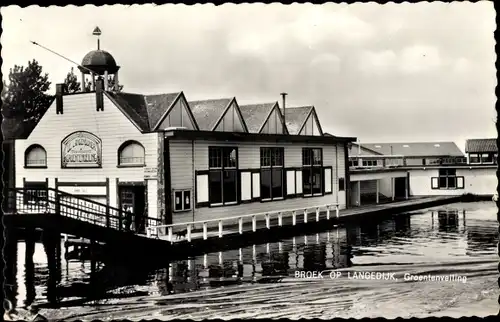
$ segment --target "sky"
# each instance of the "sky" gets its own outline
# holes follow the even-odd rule
[[[63,82],[66,74],[75,65],[29,42],[33,40],[79,63],[86,53],[97,48],[97,39],[91,33],[96,25],[101,29],[101,49],[111,52],[120,67],[119,78],[125,92],[149,94],[183,91],[189,100],[235,97],[240,104],[281,101],[280,92],[287,92],[287,106],[314,105],[324,131],[339,136],[357,137],[361,143],[396,142],[454,141],[463,151],[466,138],[497,137],[495,122],[496,55],[494,50],[495,10],[492,2],[412,3],[380,5],[372,2],[355,4],[300,4],[286,5],[276,4],[172,5],[137,5],[42,7],[32,6],[25,8],[10,6],[1,8],[3,32],[1,36],[4,78],[13,65],[27,65],[28,60],[37,59],[52,82],[51,92],[55,92],[55,84]]]

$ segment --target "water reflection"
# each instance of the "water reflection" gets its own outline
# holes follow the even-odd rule
[[[78,306],[90,298],[94,300],[115,296],[122,297],[140,294],[179,294],[235,285],[251,285],[255,283],[275,283],[288,276],[293,276],[296,270],[322,271],[330,269],[340,269],[363,265],[379,265],[404,262],[410,263],[425,262],[434,263],[436,258],[453,261],[460,257],[468,258],[495,254],[497,239],[496,209],[489,204],[479,205],[465,212],[463,203],[452,207],[401,214],[381,220],[373,220],[333,228],[328,231],[306,236],[297,236],[277,242],[254,245],[228,251],[211,253],[170,263],[164,267],[148,269],[145,262],[141,270],[137,265],[132,268],[108,263],[96,263],[61,258],[61,242],[46,241],[42,245],[26,242],[17,243],[7,237],[4,256],[9,264],[5,268],[5,293],[17,306],[20,299],[25,306],[34,303],[56,303],[67,306]],[[23,289],[18,292],[18,283],[24,281]]]

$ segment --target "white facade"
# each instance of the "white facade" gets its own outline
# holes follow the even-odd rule
[[[144,167],[157,168],[157,133],[143,134],[118,108],[115,104],[104,95],[104,111],[96,111],[96,93],[80,93],[72,95],[63,95],[63,114],[56,114],[56,104],[55,100],[30,135],[26,140],[16,140],[15,145],[16,175],[16,187],[23,188],[23,181],[34,182],[44,182],[48,179],[48,188],[55,188],[56,181],[67,183],[87,183],[92,182],[104,184],[108,178],[109,185],[108,198],[106,198],[106,189],[89,186],[82,188],[85,193],[95,195],[93,199],[100,202],[108,202],[111,207],[118,207],[117,180],[129,182],[144,182]],[[101,167],[91,168],[62,168],[61,151],[62,147],[61,143],[66,136],[78,131],[86,131],[101,139],[102,162]],[[118,167],[118,150],[123,143],[130,140],[136,141],[144,147],[145,153],[145,166],[135,167]],[[31,168],[25,167],[25,150],[34,144],[42,146],[46,152],[46,168]],[[148,200],[148,216],[157,218],[157,184],[156,179],[146,180],[146,185]]]

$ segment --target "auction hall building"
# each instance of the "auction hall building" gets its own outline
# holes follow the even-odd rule
[[[282,108],[277,102],[240,106],[235,98],[188,101],[183,92],[154,95],[131,94],[119,91],[118,76],[119,66],[108,52],[94,49],[84,57],[80,70],[83,84],[90,79],[91,86],[78,93],[66,94],[63,84],[56,84],[56,98],[27,137],[15,141],[15,183],[18,188],[53,188],[115,207],[130,207],[137,216],[145,215],[161,219],[164,224],[187,222],[270,211],[334,204],[346,209],[349,198],[348,146],[355,138],[336,137],[323,132],[314,106]],[[114,83],[108,83],[109,77],[114,77]]]

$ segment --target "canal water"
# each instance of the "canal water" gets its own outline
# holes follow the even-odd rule
[[[66,261],[63,254],[56,273],[50,274],[43,245],[35,244],[34,265],[25,265],[25,245],[22,241],[17,244],[16,278],[11,285],[17,307],[34,304],[40,307],[40,313],[51,319],[65,319],[100,320],[127,318],[131,320],[188,318],[193,319],[216,318],[292,318],[373,317],[482,316],[498,313],[497,257],[498,225],[496,219],[497,207],[491,202],[459,203],[396,215],[376,221],[346,224],[321,233],[291,238],[274,243],[264,243],[230,251],[212,253],[171,263],[162,268],[144,269],[122,267],[108,263],[98,265],[98,271],[90,281],[90,262],[74,260]]]

